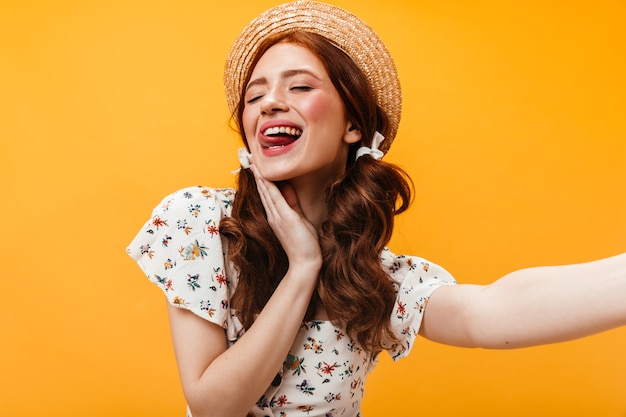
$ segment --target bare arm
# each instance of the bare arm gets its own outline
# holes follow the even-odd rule
[[[626,324],[626,253],[617,256],[583,264],[547,267],[530,268],[514,272],[489,285],[463,285],[442,287],[433,293],[426,309],[420,334],[429,339],[446,344],[469,347],[502,348],[513,348],[560,342],[582,337]]]
[[[185,397],[194,417],[213,416],[245,416],[269,385],[279,370],[301,324],[308,305],[312,290],[304,288],[298,281],[307,275],[316,274],[315,268],[308,271],[289,271],[253,325],[232,347],[228,349],[224,332],[220,327],[201,318],[188,311],[169,306],[171,329],[178,366]]]
[[[223,329],[196,316],[188,311],[169,306],[172,337],[184,393],[188,404],[194,417],[217,416],[245,416],[270,385],[286,356],[300,327],[316,285],[321,263],[321,253],[315,230],[301,215],[297,202],[291,198],[287,202],[275,186],[257,177],[259,192],[264,203],[270,224],[284,247],[290,262],[290,268],[270,299],[248,331],[229,349]]]

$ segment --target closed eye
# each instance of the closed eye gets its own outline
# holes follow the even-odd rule
[[[246,104],[251,104],[257,101],[262,98],[262,95],[257,95],[259,96],[254,96],[251,98],[247,100],[246,99]]]
[[[295,86],[290,88],[290,90],[305,91],[309,91],[313,89],[312,87],[303,85],[304,86]]]

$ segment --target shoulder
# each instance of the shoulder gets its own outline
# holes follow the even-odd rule
[[[417,256],[395,255],[386,248],[381,255],[381,265],[392,281],[396,291],[396,298],[393,312],[390,318],[391,327],[397,341],[387,349],[393,360],[397,360],[408,355],[414,345],[414,341],[419,331],[426,306],[431,295],[437,288],[446,285],[453,285],[457,282],[450,273],[439,265]]]
[[[177,307],[188,309],[200,317],[226,328],[230,319],[228,303],[231,281],[226,272],[224,253],[225,249],[220,235],[219,222],[230,213],[235,192],[231,189],[220,189],[205,187],[188,187],[176,191],[165,197],[154,209],[151,216],[127,248],[127,252],[137,263],[149,280],[161,288],[170,303]]]
[[[456,282],[450,273],[438,264],[417,256],[401,255],[396,255],[386,247],[381,254],[381,266],[396,285],[400,285],[408,280],[412,282],[434,284],[438,282],[443,284]]]
[[[230,214],[235,193],[234,189],[224,188],[213,188],[202,186],[195,186],[180,189],[166,196],[152,211],[152,215],[140,230],[127,249],[130,256],[136,260],[147,253],[152,255],[157,247],[164,251],[175,243],[179,247],[185,247],[196,239],[202,237],[217,237],[219,233],[218,227],[222,218]]]
[[[231,188],[214,188],[203,186],[193,186],[180,189],[166,196],[157,207],[153,210],[153,216],[158,214],[175,213],[196,218],[200,217],[203,213],[203,208],[214,213],[217,209],[224,215],[229,215],[230,213],[235,194],[235,190]]]

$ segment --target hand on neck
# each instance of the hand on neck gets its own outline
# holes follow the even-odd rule
[[[319,231],[322,223],[326,220],[327,212],[325,198],[325,188],[318,185],[308,184],[295,180],[290,180],[279,184],[278,186],[283,196],[291,208],[299,212]]]

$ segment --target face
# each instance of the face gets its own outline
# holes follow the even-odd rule
[[[360,133],[352,128],[346,117],[343,103],[319,58],[306,48],[290,43],[278,43],[267,50],[253,70],[244,94],[244,107],[242,117],[244,131],[255,164],[263,176],[270,181],[304,181],[322,186],[329,180],[342,173],[345,168],[349,145],[360,140]]]

